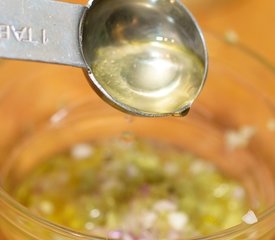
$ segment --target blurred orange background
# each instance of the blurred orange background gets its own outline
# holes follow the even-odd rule
[[[24,62],[5,61],[0,64],[0,116],[1,120],[0,129],[0,150],[6,149],[9,144],[19,139],[20,136],[30,129],[45,117],[49,116],[70,101],[76,101],[83,96],[97,97],[90,88],[83,74],[81,69],[44,64]],[[204,32],[212,32],[222,38],[228,34],[238,39],[237,43],[245,47],[259,57],[270,63],[273,69],[275,65],[275,0],[181,0],[190,10],[198,21]],[[71,0],[70,2],[86,4],[87,0]]]
[[[234,31],[238,36],[239,42],[255,52],[260,56],[270,62],[275,67],[275,29],[274,25],[275,21],[275,0],[185,0],[186,5],[188,6],[198,20],[203,29],[222,34],[224,34],[229,31]]]

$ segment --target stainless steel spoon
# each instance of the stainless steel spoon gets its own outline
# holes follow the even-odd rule
[[[202,33],[195,20],[187,9],[178,0],[98,0],[90,1],[87,6],[48,0],[0,0],[0,58],[16,59],[47,62],[85,68],[90,83],[101,97],[116,108],[131,114],[154,117],[171,115],[176,116],[185,115],[203,87],[206,78],[208,65],[206,45]]]

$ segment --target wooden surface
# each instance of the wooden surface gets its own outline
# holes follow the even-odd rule
[[[211,31],[223,35],[228,31],[235,31],[239,38],[239,42],[254,51],[275,66],[275,0],[182,0],[190,9],[198,20],[203,30]]]

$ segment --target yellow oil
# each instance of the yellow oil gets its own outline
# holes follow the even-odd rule
[[[186,48],[180,47],[173,43],[162,41],[154,41],[156,42],[136,43],[121,43],[117,45],[102,47],[97,50],[92,66],[92,70],[95,77],[112,98],[129,106],[138,110],[150,113],[173,113],[192,103],[198,92],[202,84],[203,74],[203,65],[200,59],[191,51]]]

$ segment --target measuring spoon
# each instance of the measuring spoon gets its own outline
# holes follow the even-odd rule
[[[189,110],[191,105],[199,94],[205,82],[208,64],[206,47],[203,35],[195,20],[183,4],[176,0],[97,0],[89,1],[87,6],[50,0],[0,0],[0,58],[27,60],[61,64],[84,68],[91,84],[99,95],[110,104],[119,109],[130,114],[153,117],[166,116],[184,116]]]

